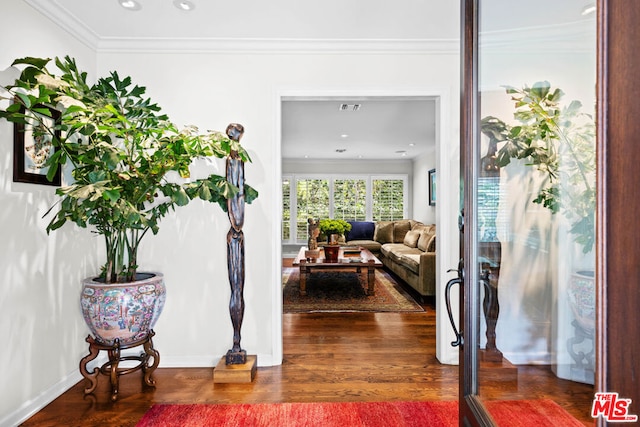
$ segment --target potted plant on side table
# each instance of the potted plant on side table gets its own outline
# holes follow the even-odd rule
[[[251,161],[240,143],[219,132],[200,134],[194,126],[179,130],[145,94],[145,87],[133,85],[129,77],[121,78],[116,71],[90,85],[87,81],[87,74],[79,70],[74,59],[66,57],[54,61],[61,74],[55,75],[46,68],[51,59],[33,58],[16,59],[12,65],[25,67],[14,85],[2,88],[13,102],[0,112],[0,117],[31,129],[50,143],[53,149],[46,162],[49,180],[62,166],[70,166],[73,183],[55,191],[62,198],[46,213],[55,215],[47,227],[47,232],[58,229],[69,221],[104,237],[107,259],[98,275],[84,280],[81,295],[81,305],[83,316],[93,336],[89,336],[90,354],[81,363],[81,373],[93,383],[84,392],[89,393],[95,388],[98,369],[91,373],[86,370],[86,363],[97,356],[99,350],[109,350],[110,362],[101,369],[110,370],[113,389],[112,400],[117,398],[117,364],[121,349],[144,344],[145,352],[139,367],[144,370],[147,384],[154,385],[150,375],[159,362],[159,355],[152,346],[153,327],[164,305],[166,292],[162,274],[138,272],[137,254],[140,243],[148,232],[158,233],[160,219],[178,206],[184,206],[195,198],[217,203],[226,211],[227,201],[240,191],[224,177],[214,174],[202,179],[189,180],[189,167],[196,158],[214,156],[222,158],[234,153],[244,161]],[[257,197],[257,191],[244,184],[244,199],[248,204]]]

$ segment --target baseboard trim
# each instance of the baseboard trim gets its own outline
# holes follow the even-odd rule
[[[161,356],[159,368],[190,368],[215,367],[223,355],[207,356]],[[276,365],[273,361],[273,356],[270,354],[257,354],[258,367],[267,367]]]
[[[24,403],[16,410],[0,420],[0,425],[5,426],[17,426],[24,422],[69,389],[83,379],[79,371],[75,370],[67,375],[55,384],[38,395],[34,398]]]
[[[23,423],[50,403],[79,382],[84,379],[77,368],[69,373],[52,386],[46,389],[32,399],[23,403],[20,407],[0,420],[0,426],[16,426]],[[92,370],[94,366],[100,366],[107,361],[106,355],[101,355],[90,363],[86,369]]]

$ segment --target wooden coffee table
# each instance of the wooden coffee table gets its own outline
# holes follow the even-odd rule
[[[308,248],[302,247],[293,262],[293,266],[299,266],[300,272],[300,295],[306,295],[306,282],[310,274],[315,270],[346,272],[356,271],[359,275],[362,271],[366,271],[368,288],[364,290],[367,295],[375,295],[375,269],[383,266],[382,262],[375,257],[368,249],[360,247],[359,252],[355,251],[353,252],[349,251],[345,254],[344,248],[340,248],[338,258],[338,262],[329,262],[324,257],[324,251],[320,249],[320,256],[317,258],[305,258],[305,253]]]

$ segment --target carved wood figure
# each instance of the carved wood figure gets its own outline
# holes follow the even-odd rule
[[[244,312],[244,303],[243,294],[245,275],[244,250],[244,235],[242,229],[244,221],[245,198],[244,189],[244,163],[235,150],[226,158],[226,179],[240,190],[234,197],[227,200],[228,215],[231,226],[227,236],[227,255],[228,273],[231,289],[231,295],[229,309],[234,332],[233,337],[233,347],[226,353],[226,364],[244,364],[247,360],[246,351],[241,348],[241,329]],[[232,123],[226,128],[226,133],[229,138],[239,142],[245,130],[241,124]]]
[[[308,244],[308,250],[317,250],[318,246],[317,239],[320,233],[319,225],[319,221],[312,218],[308,218],[308,231],[309,235]]]

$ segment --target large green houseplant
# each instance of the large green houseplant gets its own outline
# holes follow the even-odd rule
[[[589,253],[594,246],[595,226],[594,217],[595,205],[595,128],[592,116],[581,111],[582,105],[579,101],[573,101],[562,107],[563,90],[556,88],[552,88],[549,82],[543,81],[523,88],[506,87],[506,91],[515,103],[515,111],[513,116],[518,124],[510,125],[500,119],[492,116],[484,117],[481,122],[481,130],[498,149],[496,163],[501,167],[508,165],[512,159],[523,159],[526,165],[536,168],[542,175],[543,179],[542,187],[533,202],[540,204],[547,208],[554,214],[562,212],[571,224],[570,232],[574,235],[576,243],[580,245],[584,253]]]
[[[88,83],[86,73],[79,70],[73,58],[55,58],[55,64],[60,73],[56,75],[47,69],[50,59],[28,57],[15,60],[13,65],[24,68],[13,85],[2,88],[12,104],[0,111],[0,117],[29,127],[54,148],[45,165],[49,167],[48,178],[52,177],[59,167],[71,168],[72,183],[56,190],[61,199],[50,210],[52,217],[46,231],[56,230],[69,221],[104,237],[107,257],[98,281],[104,284],[129,283],[138,279],[138,249],[145,234],[158,232],[160,220],[177,206],[183,206],[195,198],[217,203],[226,211],[227,201],[240,191],[224,177],[214,174],[202,179],[189,180],[189,167],[196,158],[212,156],[222,158],[236,153],[244,162],[251,159],[240,143],[219,132],[200,133],[193,127],[178,129],[145,94],[145,88],[133,84],[129,77],[121,78],[116,71],[92,84]],[[105,334],[100,341],[112,343],[118,328],[136,332],[129,335],[129,339],[137,339],[146,332],[136,331],[132,324],[145,317],[139,304],[146,296],[136,295],[115,326],[104,322],[113,311],[111,289],[83,290],[83,298],[88,298],[87,309],[99,312],[83,313],[88,324],[90,318],[101,319]],[[245,201],[249,203],[257,197],[257,192],[246,184],[243,189]],[[145,295],[151,294],[150,289],[163,284],[144,287]],[[53,110],[59,112],[59,119],[51,121]],[[99,291],[105,298],[97,301]],[[150,323],[155,323],[156,313]]]

